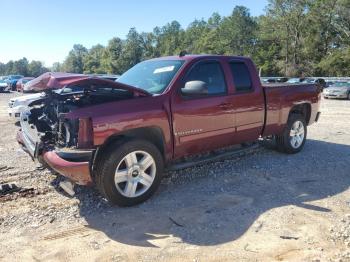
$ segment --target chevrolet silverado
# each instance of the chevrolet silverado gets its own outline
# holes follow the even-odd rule
[[[116,82],[87,76],[47,73],[31,82],[32,89],[38,92],[45,92],[44,96],[29,105],[29,109],[21,114],[21,128],[17,135],[17,140],[32,157],[36,158],[73,182],[82,185],[95,185],[104,197],[112,203],[124,206],[130,206],[143,202],[153,194],[160,183],[164,169],[188,156],[198,155],[234,145],[255,141],[260,138],[273,137],[279,150],[291,154],[299,152],[304,146],[307,134],[307,127],[319,119],[320,87],[314,84],[282,84],[262,85],[255,66],[251,59],[244,57],[204,55],[186,55],[159,58],[141,62],[122,75]]]

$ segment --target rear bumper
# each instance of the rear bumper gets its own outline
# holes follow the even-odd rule
[[[90,170],[90,162],[93,156],[93,150],[84,151],[74,150],[69,151],[44,151],[41,155],[43,159],[50,167],[61,175],[68,178],[72,181],[80,185],[84,185],[89,186],[93,184],[93,182]],[[26,136],[24,132],[20,131],[17,134],[17,139],[18,143],[22,145],[24,150],[34,159],[37,154],[37,146],[32,143]]]

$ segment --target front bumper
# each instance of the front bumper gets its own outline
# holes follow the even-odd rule
[[[9,108],[8,110],[8,114],[10,118],[16,121],[19,121],[20,120],[20,116],[22,109],[23,108],[19,108],[15,107],[13,108]]]
[[[90,162],[93,157],[93,150],[82,151],[78,150],[62,151],[46,151],[44,150],[41,154],[43,159],[50,167],[61,175],[68,178],[72,181],[80,185],[84,185],[89,186],[93,184],[93,182],[90,170]],[[24,132],[20,131],[17,134],[17,139],[18,143],[22,145],[23,149],[34,159],[38,154],[38,148],[37,144],[33,144],[28,138]]]
[[[59,154],[54,151],[50,151],[48,152],[44,152],[43,157],[44,161],[54,170],[60,174],[68,178],[74,182],[80,185],[92,185],[93,183],[90,172],[90,162],[71,162],[64,159],[59,156]]]

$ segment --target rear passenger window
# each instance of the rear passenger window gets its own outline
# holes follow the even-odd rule
[[[234,80],[234,84],[237,92],[244,92],[251,91],[253,88],[250,74],[248,69],[244,62],[231,62],[230,65],[231,70]]]
[[[226,87],[224,75],[221,66],[218,62],[208,62],[206,63],[201,63],[193,67],[186,79],[186,82],[191,81],[202,81],[206,83],[208,88],[208,94],[211,95],[221,94],[226,93]]]

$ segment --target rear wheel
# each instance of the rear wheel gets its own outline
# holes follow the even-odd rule
[[[143,140],[132,140],[114,144],[113,143],[100,159],[101,160],[96,169],[96,183],[98,188],[105,198],[112,203],[122,206],[130,206],[138,204],[145,201],[152,196],[160,184],[163,171],[163,157],[155,145]]]
[[[289,118],[283,134],[276,137],[277,147],[279,151],[284,152],[290,154],[294,154],[300,152],[304,146],[306,140],[307,134],[307,127],[305,119],[303,115],[297,114],[292,114]]]

